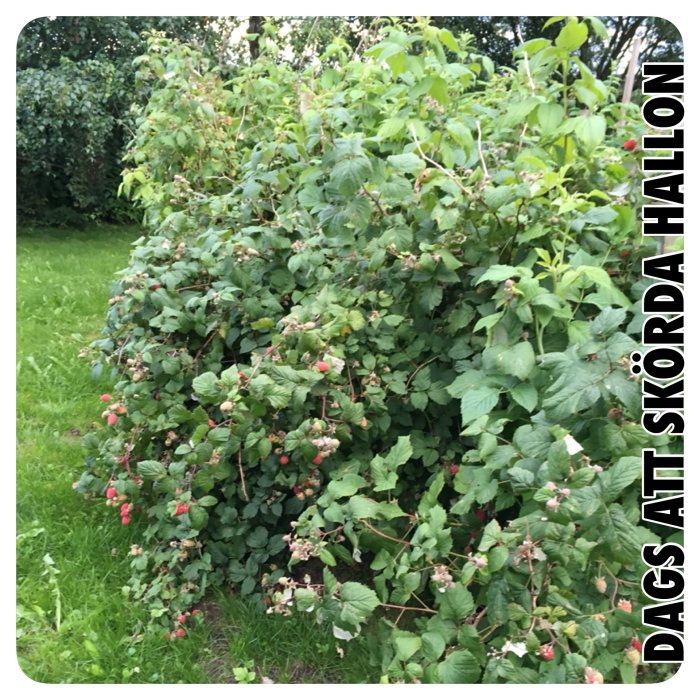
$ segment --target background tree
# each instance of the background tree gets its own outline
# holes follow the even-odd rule
[[[144,31],[156,29],[168,36],[188,42],[218,63],[226,61],[230,34],[238,23],[237,18],[177,17],[43,17],[30,22],[19,35],[17,46],[17,211],[20,219],[52,224],[79,223],[86,216],[107,220],[121,220],[133,217],[132,208],[116,197],[125,145],[131,136],[129,109],[133,102],[143,102],[148,96],[137,91],[132,60],[145,51]]]

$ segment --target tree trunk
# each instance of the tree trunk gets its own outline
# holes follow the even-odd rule
[[[254,61],[259,57],[260,51],[260,36],[262,32],[263,25],[265,17],[261,16],[250,16],[247,32],[249,34],[254,34],[258,35],[254,38],[249,39],[249,48],[252,61]]]

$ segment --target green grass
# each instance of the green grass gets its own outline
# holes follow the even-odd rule
[[[128,550],[139,534],[120,525],[113,510],[80,498],[70,488],[84,468],[80,436],[91,429],[103,409],[97,397],[110,389],[109,377],[92,380],[88,360],[78,358],[79,351],[100,335],[113,274],[127,265],[131,242],[141,234],[137,228],[103,227],[85,231],[22,230],[17,239],[17,469],[16,481],[17,539],[17,653],[20,667],[32,680],[49,683],[196,683],[233,682],[233,669],[245,667],[278,683],[358,683],[377,680],[368,675],[364,649],[357,643],[340,660],[332,636],[323,633],[310,619],[269,617],[234,596],[219,592],[203,606],[207,612],[203,622],[190,627],[187,638],[170,641],[146,628],[143,611],[120,592],[129,577]]]

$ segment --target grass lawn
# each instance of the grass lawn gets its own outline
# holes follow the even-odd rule
[[[234,682],[234,669],[247,668],[278,683],[358,683],[378,680],[368,675],[365,653],[359,642],[340,660],[332,637],[304,618],[281,619],[257,612],[231,594],[217,593],[202,606],[207,612],[203,622],[190,628],[187,638],[171,641],[146,630],[144,611],[123,596],[121,589],[129,577],[129,545],[138,539],[134,530],[120,525],[113,510],[82,499],[70,487],[82,471],[81,435],[90,430],[104,408],[97,397],[111,388],[108,376],[92,380],[88,360],[78,359],[78,351],[100,335],[113,274],[127,264],[131,242],[141,234],[137,228],[106,227],[83,231],[21,230],[17,239],[17,494],[17,651],[20,667],[33,680],[49,683],[199,683]]]

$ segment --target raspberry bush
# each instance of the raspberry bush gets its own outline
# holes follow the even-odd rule
[[[339,40],[322,55],[322,64],[297,73],[278,60],[273,28],[267,27],[262,56],[227,83],[194,50],[154,35],[137,70],[153,91],[130,149],[122,190],[143,205],[149,234],[136,243],[129,266],[115,285],[103,338],[92,345],[94,372],[107,368],[115,374],[114,397],[106,396],[105,429],[87,437],[88,467],[75,488],[103,499],[134,532],[128,593],[148,607],[154,625],[183,634],[179,621],[214,586],[231,585],[275,614],[313,614],[341,644],[368,633],[377,680],[430,682],[629,682],[662,679],[670,669],[639,667],[641,545],[670,535],[640,526],[640,457],[642,446],[678,447],[647,435],[639,424],[641,391],[627,357],[640,343],[641,256],[650,252],[638,234],[640,156],[625,146],[642,132],[638,108],[614,103],[615,87],[596,80],[575,54],[597,21],[568,19],[554,42],[539,38],[521,47],[518,72],[502,73],[469,49],[468,40],[426,24],[410,35],[397,23],[359,59]]]

